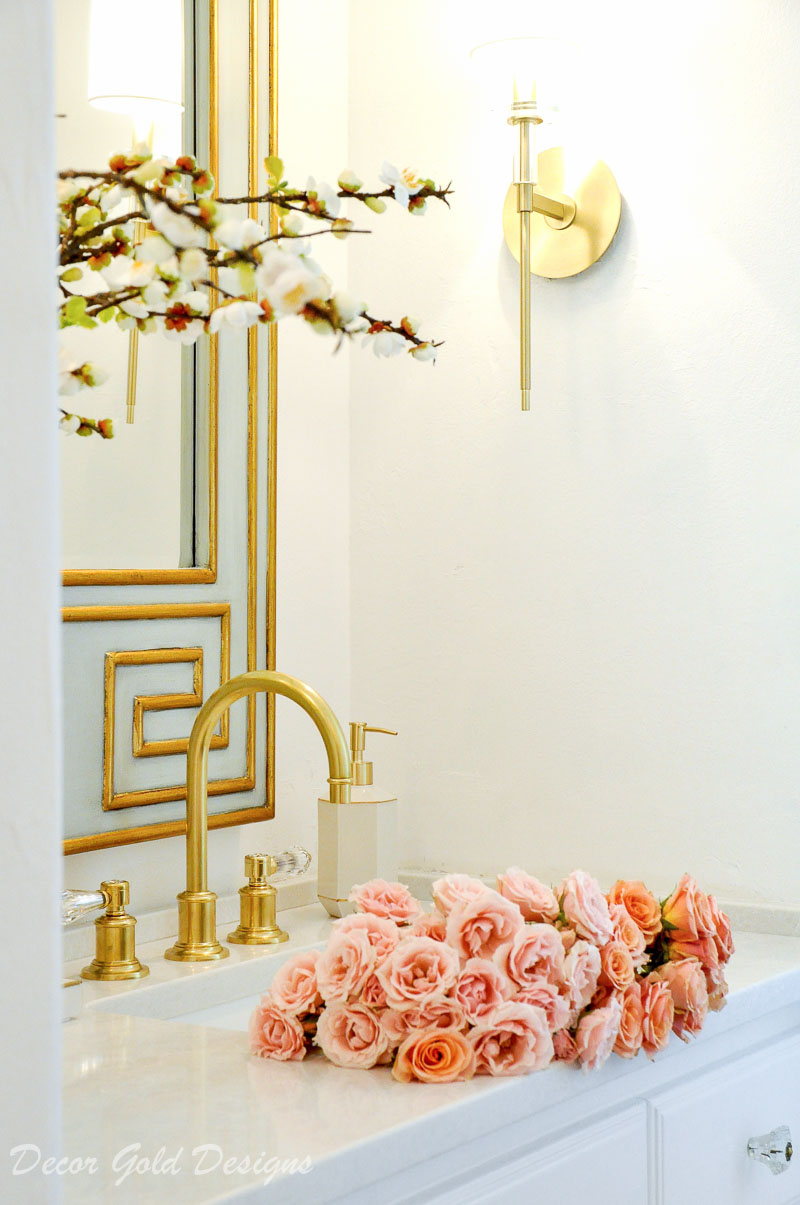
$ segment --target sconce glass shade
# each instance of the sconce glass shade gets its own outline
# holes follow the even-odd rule
[[[572,47],[559,39],[539,37],[517,37],[487,42],[473,48],[471,56],[491,108],[502,109],[511,117],[524,115],[540,121],[551,121],[559,112],[571,69]]]
[[[138,0],[130,10],[120,6],[119,0],[91,0],[89,33],[88,100],[95,107],[131,116],[137,128],[172,120],[183,111],[183,0]]]

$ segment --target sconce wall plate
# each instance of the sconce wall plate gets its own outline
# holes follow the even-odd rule
[[[554,146],[538,154],[535,193],[566,203],[574,200],[575,212],[570,221],[533,211],[530,216],[530,271],[537,276],[552,279],[563,278],[579,274],[598,261],[609,247],[619,226],[621,210],[621,196],[614,175],[604,162],[598,160],[577,183],[565,180],[564,148]],[[511,184],[504,203],[503,222],[505,240],[515,259],[520,262],[520,223],[517,205],[517,185]]]

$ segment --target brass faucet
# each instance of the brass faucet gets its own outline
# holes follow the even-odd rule
[[[177,942],[164,953],[167,959],[179,961],[205,961],[228,957],[229,951],[216,939],[216,894],[208,890],[207,860],[208,796],[208,755],[213,732],[220,718],[231,704],[242,697],[259,693],[276,693],[292,699],[311,716],[325,744],[329,766],[330,802],[345,804],[350,803],[351,764],[348,746],[340,724],[331,708],[315,690],[298,679],[275,671],[264,670],[244,673],[225,682],[210,696],[201,709],[193,726],[187,749],[187,887],[179,896],[179,929]]]

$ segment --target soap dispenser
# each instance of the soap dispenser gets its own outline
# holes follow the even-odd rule
[[[318,897],[331,916],[341,917],[355,910],[347,898],[352,886],[377,878],[395,882],[398,868],[397,841],[397,798],[373,784],[373,763],[364,759],[366,732],[398,735],[394,730],[370,726],[367,722],[350,723],[350,750],[352,774],[351,803],[343,804],[320,798],[318,802]]]

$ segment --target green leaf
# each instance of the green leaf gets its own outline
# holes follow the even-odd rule
[[[284,170],[284,165],[281,159],[277,156],[270,156],[265,159],[265,168],[270,178],[276,183],[280,180]]]
[[[65,325],[80,325],[85,317],[86,303],[86,299],[81,296],[71,296],[62,308],[62,312],[65,321]]]
[[[82,272],[80,268],[75,267],[67,270],[61,276],[61,280],[65,283],[70,283],[78,281],[82,278]]]
[[[107,323],[115,318],[118,312],[117,307],[115,306],[110,306],[98,312],[97,317],[101,323]]]

